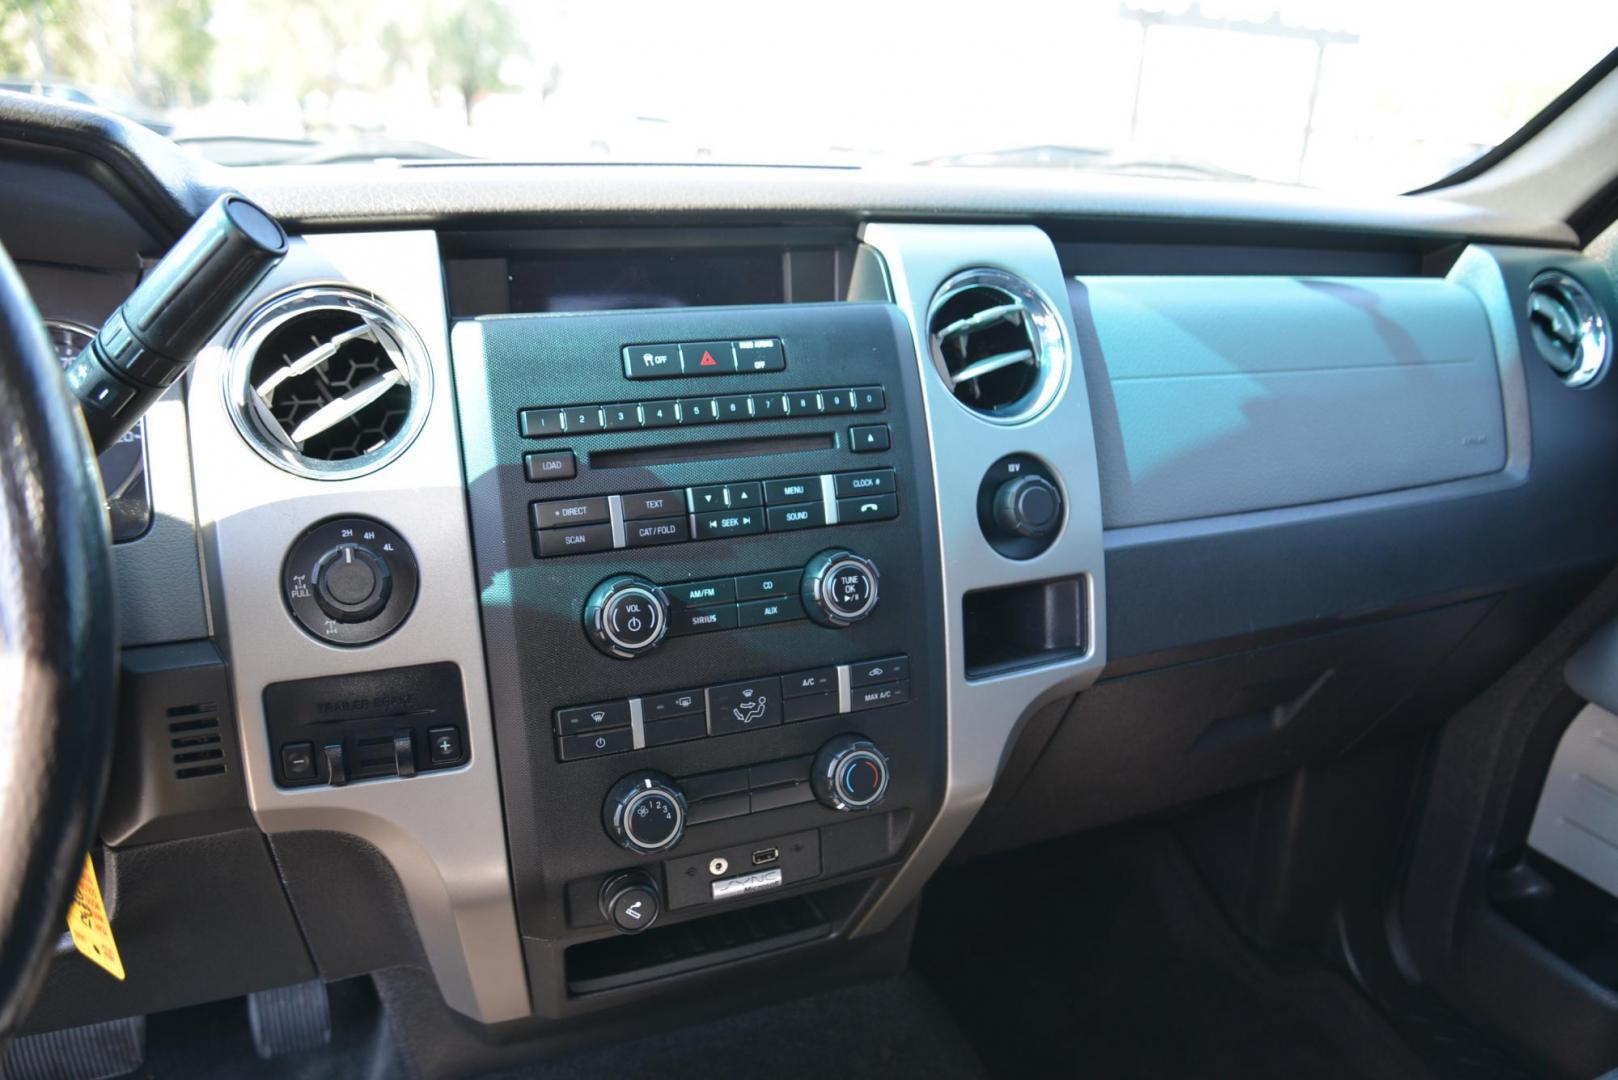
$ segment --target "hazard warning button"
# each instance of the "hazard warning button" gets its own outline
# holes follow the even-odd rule
[[[734,343],[727,341],[680,343],[679,350],[682,361],[682,372],[685,376],[715,374],[732,374],[738,371]]]

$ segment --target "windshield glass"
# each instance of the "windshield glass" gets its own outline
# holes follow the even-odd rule
[[[1531,5],[1395,0],[1108,0],[893,3],[827,0],[801,5],[736,2],[688,5],[624,0],[4,0],[0,11],[0,81],[6,88],[85,102],[127,115],[219,163],[260,164],[473,158],[497,160],[1022,167],[1271,182],[1368,191],[1404,191],[1439,179],[1507,137],[1618,43],[1618,5],[1609,0],[1547,0]]]

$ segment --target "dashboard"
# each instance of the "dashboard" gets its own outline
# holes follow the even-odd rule
[[[169,1007],[302,979],[414,968],[456,1015],[485,1024],[575,1025],[742,995],[765,973],[789,987],[898,964],[924,885],[945,861],[1140,816],[1279,774],[1423,719],[1421,693],[1465,696],[1505,650],[1495,599],[1530,584],[1579,578],[1616,557],[1614,380],[1576,379],[1549,362],[1530,304],[1552,273],[1601,311],[1615,311],[1610,279],[1556,225],[1486,217],[1430,197],[1359,204],[1172,182],[1074,188],[1070,181],[792,170],[479,166],[198,173],[171,148],[104,118],[79,121],[9,98],[0,104],[0,185],[11,205],[43,202],[29,221],[0,220],[0,231],[68,357],[214,190],[237,187],[286,223],[292,248],[131,439],[102,461],[117,530],[126,714],[103,836],[137,960],[185,938],[258,942],[237,967],[84,995],[72,972],[52,969],[37,1028]],[[40,201],[43,174],[81,196],[71,209]]]

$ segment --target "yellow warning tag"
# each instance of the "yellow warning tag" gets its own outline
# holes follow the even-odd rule
[[[121,981],[125,980],[125,972],[107,916],[91,857],[87,853],[82,874],[76,888],[68,916],[68,925],[73,942],[80,953]]]

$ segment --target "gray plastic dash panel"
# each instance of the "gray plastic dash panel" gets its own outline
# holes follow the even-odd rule
[[[1530,831],[1529,846],[1614,896],[1618,896],[1618,861],[1612,857],[1618,846],[1618,717],[1596,704],[1588,704],[1575,718],[1558,745]]]
[[[1508,462],[1499,368],[1484,306],[1470,289],[1442,279],[1242,277],[1083,277],[1069,286],[1094,416],[1104,524],[1115,528],[1277,508],[1398,490],[1497,472]]]

